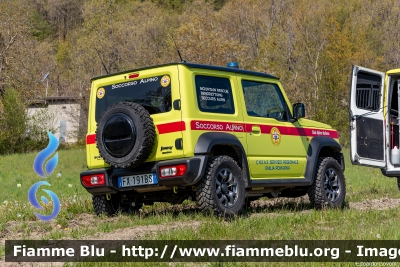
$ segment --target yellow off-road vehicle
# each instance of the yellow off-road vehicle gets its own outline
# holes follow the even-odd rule
[[[186,199],[196,200],[201,210],[223,216],[231,216],[241,212],[245,203],[263,196],[276,197],[298,197],[308,193],[311,202],[317,209],[326,206],[338,207],[342,205],[345,195],[344,162],[337,131],[325,124],[305,119],[305,107],[301,102],[291,106],[278,78],[268,74],[240,69],[232,63],[229,67],[222,67],[181,62],[150,67],[103,76],[92,79],[86,143],[88,171],[81,173],[81,183],[93,196],[95,213],[111,215],[118,211],[130,211],[157,202],[181,203]]]

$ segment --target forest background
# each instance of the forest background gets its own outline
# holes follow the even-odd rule
[[[185,60],[189,62],[224,66],[230,61],[238,61],[241,68],[270,73],[279,77],[292,103],[302,102],[306,105],[307,117],[327,123],[339,130],[341,142],[346,147],[349,143],[349,124],[348,117],[350,73],[353,64],[383,71],[400,67],[400,1],[386,0],[320,0],[316,1],[306,0],[149,0],[145,1],[131,0],[0,0],[0,153],[22,152],[44,147],[40,140],[47,140],[47,136],[37,121],[27,118],[25,110],[30,101],[45,98],[46,86],[41,80],[47,72],[48,96],[77,96],[81,98],[82,114],[87,114],[91,77],[147,66],[180,61],[174,42]],[[86,126],[84,122],[78,134],[83,139],[86,133]],[[87,117],[81,120],[87,122]]]

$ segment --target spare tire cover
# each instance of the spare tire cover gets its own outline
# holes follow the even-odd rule
[[[154,145],[155,135],[155,127],[153,121],[148,112],[143,106],[132,102],[119,102],[108,107],[102,115],[99,121],[96,132],[97,146],[101,155],[106,163],[116,168],[127,168],[136,167],[146,161],[150,154]]]

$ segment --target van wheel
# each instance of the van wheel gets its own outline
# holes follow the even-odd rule
[[[201,211],[206,213],[213,211],[215,215],[229,217],[238,214],[242,211],[245,201],[245,187],[241,169],[231,157],[225,156],[219,156],[211,158],[208,162],[207,168],[204,176],[196,188],[196,198]]]
[[[316,209],[320,209],[326,207],[338,208],[342,206],[344,201],[346,192],[344,175],[342,169],[338,163],[334,158],[330,157],[326,157],[322,158],[319,158],[313,183],[308,190],[308,194],[310,201]]]
[[[120,202],[120,198],[118,195],[114,194],[113,195],[109,194],[111,195],[93,195],[92,198],[92,202],[96,215],[100,216],[102,214],[109,216],[115,215],[118,211],[123,212],[128,212],[130,208],[130,206],[126,204],[124,204]]]
[[[102,115],[99,121],[96,133],[97,146],[101,156],[105,162],[115,168],[125,168],[136,167],[143,163],[151,154],[155,138],[155,128],[153,121],[148,112],[143,106],[132,102],[120,102],[110,106]]]

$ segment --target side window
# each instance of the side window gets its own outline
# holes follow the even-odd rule
[[[196,90],[198,105],[200,111],[217,113],[234,114],[235,110],[234,106],[231,86],[230,82],[228,78],[214,77],[210,76],[196,75],[195,78]]]
[[[373,111],[377,111],[380,106],[380,96],[381,78],[376,75],[359,72],[357,75],[356,101],[356,106],[361,109],[364,109]]]
[[[260,82],[248,81],[243,80],[242,85],[244,96],[247,113],[250,116],[257,117],[274,118],[278,120],[287,120],[288,116],[286,103],[285,102],[278,86],[275,84],[264,83]]]

